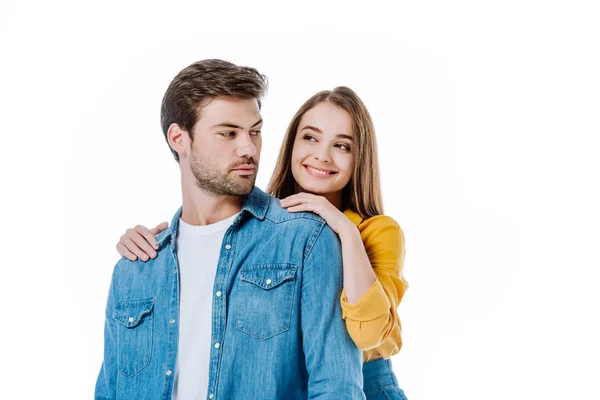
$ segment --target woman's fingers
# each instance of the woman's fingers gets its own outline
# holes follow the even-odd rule
[[[320,215],[320,212],[321,208],[314,204],[310,203],[303,203],[287,208],[287,211],[292,212],[312,212],[316,214]]]
[[[124,240],[124,236],[122,236],[120,241],[117,244],[116,248],[118,252],[120,255],[125,257],[131,261],[137,261],[138,257],[134,254],[128,250],[122,242]]]
[[[153,258],[156,257],[156,252],[152,245],[157,243],[155,238],[151,231],[147,228],[143,226],[139,225],[132,229],[126,230],[126,235],[137,247],[140,250],[145,254],[143,255],[149,256]],[[126,243],[124,243],[129,250],[145,261],[148,259],[143,257],[135,251],[136,249],[129,248]]]
[[[296,206],[294,206],[287,209],[287,211],[292,212],[299,212],[308,211],[304,204]]]
[[[285,208],[303,203],[312,202],[318,197],[310,194],[304,193],[298,193],[300,194],[295,194],[287,197],[281,200],[280,201],[280,205]]]
[[[154,228],[153,228],[150,230],[153,235],[156,235],[165,230],[168,226],[168,222],[162,222]],[[151,245],[153,245],[155,244],[149,241]]]

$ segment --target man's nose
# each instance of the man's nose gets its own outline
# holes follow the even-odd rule
[[[236,150],[238,157],[253,157],[256,155],[257,151],[256,147],[251,138],[249,134],[242,134],[238,136],[237,148]]]

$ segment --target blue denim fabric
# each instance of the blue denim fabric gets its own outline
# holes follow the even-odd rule
[[[342,318],[339,300],[342,286],[341,249],[338,238],[319,216],[309,213],[290,213],[278,206],[280,202],[256,188],[246,199],[241,213],[226,233],[221,248],[212,297],[212,327],[212,345],[210,354],[208,400],[258,399],[364,399],[361,354],[348,335]],[[179,281],[175,239],[181,210],[173,217],[170,227],[158,236],[160,247],[157,257],[146,262],[121,259],[115,267],[107,302],[105,326],[104,361],[97,381],[95,399],[171,399],[178,344]]]
[[[392,369],[392,365],[390,360],[378,359],[364,363],[363,367],[364,385],[364,391],[366,395],[366,400],[407,400],[403,390],[399,387],[397,379]]]

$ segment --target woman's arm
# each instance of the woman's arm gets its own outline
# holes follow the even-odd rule
[[[396,313],[396,309],[407,287],[402,277],[402,269],[404,254],[404,238],[399,226],[392,218],[384,216],[376,216],[361,223],[360,231],[353,222],[323,197],[305,193],[300,193],[281,200],[281,205],[291,212],[311,211],[321,216],[335,232],[339,235],[342,247],[344,289],[341,298],[341,305],[348,332],[358,347],[365,350],[376,347],[388,338],[393,331],[401,326]]]
[[[343,268],[343,284],[344,290],[350,302],[356,302],[364,295],[376,280],[376,276],[370,263],[357,227],[339,210],[328,201],[325,197],[306,193],[299,193],[281,200],[281,206],[287,208],[289,212],[311,211],[322,217],[327,223],[339,236],[342,246]]]
[[[362,298],[377,279],[376,275],[370,262],[357,227],[351,223],[339,233],[342,249],[343,270],[344,270],[343,282],[344,292],[349,303],[356,303]]]
[[[365,253],[370,261],[373,271],[377,278],[361,297],[354,302],[344,288],[341,298],[342,312],[349,333],[359,348],[366,350],[377,347],[391,336],[395,338],[395,346],[387,346],[391,349],[399,348],[401,344],[400,333],[401,327],[397,312],[397,308],[408,286],[402,274],[405,250],[404,241],[404,236],[399,226],[392,218],[385,216],[376,216],[363,221],[359,227]],[[385,357],[391,354],[380,354]]]

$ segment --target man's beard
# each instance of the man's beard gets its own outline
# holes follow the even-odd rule
[[[230,174],[230,170],[241,165],[251,165],[258,166],[253,157],[245,158],[233,165],[226,171],[219,171],[205,161],[205,159],[194,151],[192,151],[191,158],[191,170],[196,179],[196,186],[209,193],[218,196],[245,196],[252,192],[256,179],[257,167],[252,175],[244,175]]]

